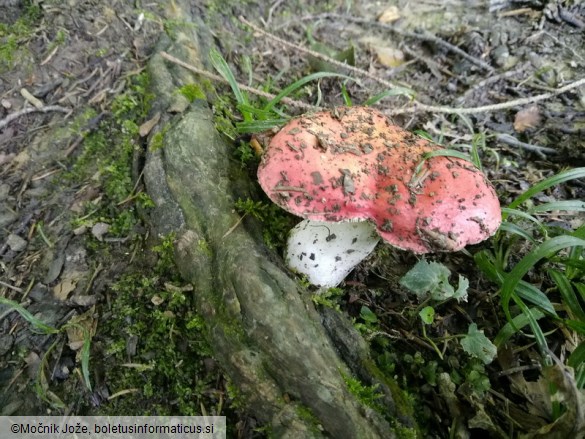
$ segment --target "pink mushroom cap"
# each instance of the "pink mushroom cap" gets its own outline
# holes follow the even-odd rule
[[[443,148],[391,124],[385,116],[376,110],[364,107],[352,107],[304,115],[292,120],[274,136],[262,158],[258,171],[259,183],[271,200],[289,212],[307,219],[332,222],[356,220],[368,220],[374,223],[380,236],[393,246],[419,253],[438,251],[458,251],[467,245],[481,242],[495,233],[501,222],[500,205],[495,191],[482,172],[468,161],[450,156],[433,156],[423,161],[423,154]]]

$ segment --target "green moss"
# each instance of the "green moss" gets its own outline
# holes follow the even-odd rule
[[[21,62],[25,59],[30,58],[32,63],[32,57],[26,43],[34,34],[34,30],[42,16],[42,11],[39,5],[35,2],[28,0],[23,3],[24,12],[13,24],[9,25],[4,23],[0,23],[0,72],[11,69],[15,60]]]
[[[140,122],[147,117],[152,97],[148,90],[149,77],[144,73],[134,77],[126,92],[115,98],[111,105],[112,115],[101,119],[99,126],[88,133],[88,127],[95,123],[96,113],[92,110],[87,110],[77,117],[65,130],[71,136],[84,136],[80,154],[74,158],[69,172],[64,175],[65,182],[84,183],[92,181],[101,188],[102,194],[98,204],[92,203],[87,205],[84,213],[81,218],[74,222],[74,226],[102,221],[110,225],[109,235],[127,237],[139,221],[134,203],[138,203],[143,207],[152,206],[152,201],[145,195],[135,195],[135,183],[132,171],[133,157],[136,151],[141,147],[138,132]]]
[[[304,421],[308,425],[310,426],[312,432],[316,435],[321,435],[322,431],[321,424],[319,420],[309,408],[303,405],[298,405],[296,408],[296,412],[300,419]]]
[[[198,242],[198,246],[199,250],[203,252],[206,256],[211,257],[212,255],[211,249],[210,249],[209,245],[205,239],[199,239]]]
[[[274,203],[266,203],[262,201],[256,201],[249,198],[244,200],[238,199],[235,204],[235,209],[243,215],[250,215],[262,222],[264,224],[263,233],[263,238],[266,245],[271,249],[278,250],[284,248],[289,231],[293,228],[297,220],[296,218],[286,212]]]
[[[180,289],[170,288],[164,284],[165,276],[144,277],[138,274],[132,274],[124,277],[111,288],[115,294],[112,303],[111,316],[104,324],[104,332],[107,336],[108,351],[106,379],[113,393],[129,388],[138,389],[136,393],[116,399],[102,409],[104,414],[168,414],[201,415],[201,404],[211,408],[219,402],[205,392],[210,389],[217,376],[206,372],[203,360],[211,355],[211,351],[205,339],[205,327],[201,319],[194,313],[191,295]],[[128,363],[127,340],[137,340],[136,355],[130,359],[133,367],[123,366]]]
[[[349,392],[355,396],[361,403],[383,414],[386,408],[379,401],[382,397],[382,395],[377,388],[377,385],[371,386],[366,386],[357,379],[342,373],[342,376],[348,388]]]
[[[179,93],[181,94],[189,100],[190,103],[198,99],[206,100],[206,95],[199,84],[188,84],[183,86],[178,89]]]
[[[345,291],[340,288],[329,288],[323,292],[319,291],[311,296],[312,301],[317,305],[328,307],[336,310],[340,310],[339,302],[341,298],[345,295]],[[306,284],[305,288],[309,286]]]
[[[211,350],[206,340],[207,329],[203,320],[194,310],[193,297],[190,286],[182,284],[173,261],[173,251],[174,235],[169,235],[151,249],[158,259],[148,276],[138,271],[124,276],[111,287],[112,297],[108,318],[103,320],[101,332],[104,339],[105,357],[105,379],[112,394],[127,389],[137,389],[132,393],[113,399],[110,404],[100,407],[99,414],[110,415],[123,413],[129,415],[155,414],[160,415],[201,415],[201,405],[211,410],[220,404],[219,396],[215,392],[210,392],[218,378],[218,372],[208,372],[203,361],[211,356]],[[136,348],[128,351],[129,340],[134,340]]]
[[[164,144],[164,137],[166,133],[170,127],[171,126],[167,124],[159,131],[154,134],[150,140],[149,146],[148,146],[150,151],[155,151],[160,149],[163,148]]]

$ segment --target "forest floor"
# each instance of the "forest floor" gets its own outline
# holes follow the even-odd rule
[[[172,237],[151,237],[140,213],[152,206],[141,182],[141,152],[153,123],[146,65],[160,34],[179,24],[165,18],[162,2],[80,1],[0,0],[0,105],[0,297],[11,301],[0,305],[0,414],[226,414],[234,437],[262,436],[261,428],[245,413],[237,396],[237,385],[223,375],[204,336],[206,328],[192,307],[191,288],[178,277],[172,263]],[[293,82],[315,71],[332,70],[355,77],[356,82],[328,78],[306,84],[292,96],[298,101],[327,108],[347,103],[360,104],[392,87],[397,93],[389,93],[374,105],[398,125],[468,153],[474,144],[503,206],[540,181],[570,167],[585,166],[585,87],[581,85],[558,95],[554,90],[585,78],[585,6],[578,2],[500,2],[490,11],[486,2],[393,2],[341,1],[272,2],[208,0],[194,3],[239,82],[275,94]],[[410,254],[381,246],[374,256],[352,273],[338,291],[319,302],[321,306],[335,306],[350,314],[379,355],[377,361],[420,401],[421,418],[437,437],[448,437],[448,430],[486,431],[503,437],[551,423],[552,410],[543,381],[539,379],[540,355],[529,334],[514,340],[491,364],[470,360],[451,339],[467,334],[470,323],[476,323],[492,341],[507,320],[499,304],[498,285],[481,273],[473,259],[462,253],[431,257],[471,282],[467,303],[435,304],[435,321],[427,330],[418,322],[419,301],[386,281],[403,275],[417,260]],[[212,103],[218,128],[238,145],[233,154],[254,172],[254,163],[233,124],[239,117],[227,86],[217,84],[220,93]],[[534,203],[585,199],[585,182],[575,179],[536,195]],[[538,216],[547,229],[575,230],[584,225],[583,214],[575,211]],[[549,348],[560,360],[574,349],[577,337],[551,324]],[[362,71],[349,71],[306,54],[302,46],[349,61]],[[554,285],[543,271],[533,270],[528,280],[554,295]],[[515,241],[509,260],[511,267],[529,250],[530,242]],[[289,46],[242,23],[240,16],[286,41]],[[465,115],[456,109],[503,104]],[[442,388],[437,378],[446,371],[452,380]],[[409,101],[413,96],[421,105],[414,112]],[[290,116],[301,112],[290,106]],[[548,99],[534,98],[550,92]]]

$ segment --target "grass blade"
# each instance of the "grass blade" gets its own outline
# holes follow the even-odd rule
[[[576,168],[559,173],[538,183],[526,191],[509,204],[508,208],[515,208],[536,194],[552,186],[574,179],[585,178],[585,168]]]
[[[518,284],[529,270],[542,259],[562,249],[585,245],[585,240],[570,236],[558,236],[551,239],[536,247],[521,260],[516,265],[508,274],[505,278],[502,285],[501,296],[502,305],[505,313],[509,321],[512,320],[509,308],[509,303],[511,299],[517,297],[515,293]]]
[[[353,105],[352,102],[351,98],[348,91],[347,92],[346,82],[348,81],[344,81],[342,84],[342,86],[341,91],[345,106],[350,107]]]
[[[568,359],[568,363],[567,364],[571,367],[576,368],[580,365],[585,365],[585,341],[583,341],[571,354]]]
[[[440,156],[449,157],[455,157],[473,163],[471,158],[468,154],[458,151],[451,149],[439,149],[423,154],[421,161],[417,165],[414,171],[413,177],[420,174],[423,166],[426,161],[434,157]]]
[[[547,296],[539,289],[535,286],[521,279],[516,288],[516,293],[520,298],[537,306],[544,311],[550,314],[550,315],[557,316],[557,314],[552,304]]]
[[[253,120],[235,123],[238,133],[253,133],[265,131],[269,130],[275,127],[284,125],[289,119],[271,119],[267,120]]]
[[[11,300],[1,297],[0,298],[0,303],[9,307],[13,309],[19,313],[22,317],[36,329],[45,334],[55,334],[60,331],[48,325],[34,316],[20,304]]]
[[[541,355],[544,359],[546,365],[552,365],[552,361],[549,357],[549,351],[545,336],[542,330],[538,324],[536,316],[533,312],[531,308],[528,308],[520,298],[516,297],[515,296],[514,300],[521,310],[523,314],[526,318],[534,335],[536,343],[539,348]]]
[[[511,322],[506,323],[501,329],[496,336],[493,342],[498,348],[507,342],[514,334],[518,332],[524,327],[529,324],[528,316],[522,313],[513,318]],[[545,316],[541,311],[535,308],[530,308],[534,319],[538,320]]]
[[[585,323],[585,312],[581,306],[570,281],[563,273],[553,269],[549,269],[548,272],[557,286],[569,314],[573,318],[579,320]]]
[[[540,226],[542,226],[542,224],[540,220],[526,212],[517,209],[513,209],[508,207],[501,207],[502,213],[503,213],[507,215],[508,216],[516,216],[530,221]]]
[[[292,84],[288,86],[284,89],[281,92],[265,105],[264,110],[269,111],[283,99],[307,83],[317,79],[325,78],[330,77],[336,77],[354,81],[356,80],[346,75],[334,73],[326,72],[317,72],[304,77],[296,81]]]
[[[578,200],[564,200],[560,201],[551,202],[535,206],[528,211],[534,213],[546,212],[553,211],[577,211],[581,212],[585,211],[585,202]]]
[[[220,75],[227,81],[231,88],[238,104],[246,104],[249,102],[245,96],[241,91],[239,86],[232,72],[227,63],[220,52],[216,48],[212,48],[209,55],[210,60],[213,66]]]
[[[503,222],[500,226],[500,230],[508,233],[517,235],[535,244],[536,242],[534,238],[524,229],[520,227],[515,224],[508,222]]]

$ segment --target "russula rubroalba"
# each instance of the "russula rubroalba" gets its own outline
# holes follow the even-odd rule
[[[289,267],[298,272],[305,274],[312,284],[328,287],[336,286],[344,280],[353,268],[372,252],[379,241],[379,237],[371,223],[366,221],[354,222],[325,222],[310,220],[303,220],[291,230],[287,244],[285,262]]]
[[[293,119],[274,136],[262,158],[258,171],[259,183],[270,199],[287,211],[309,220],[328,222],[370,221],[382,239],[394,246],[421,254],[436,251],[457,251],[469,244],[477,243],[494,234],[501,222],[500,206],[495,191],[482,172],[466,160],[447,156],[434,156],[423,161],[423,155],[441,148],[390,123],[384,115],[373,109],[362,107],[352,107],[305,115]]]

